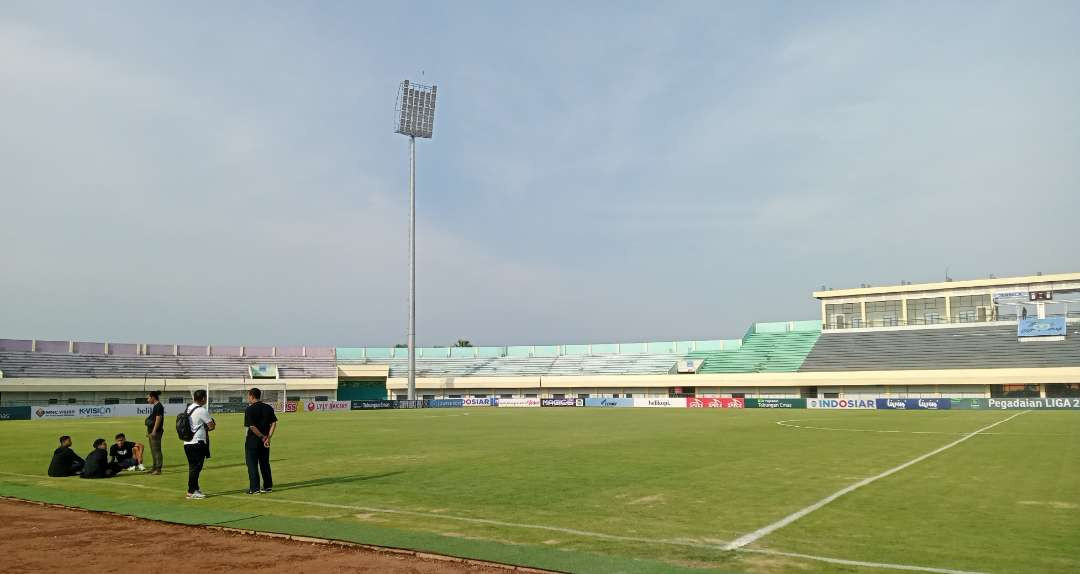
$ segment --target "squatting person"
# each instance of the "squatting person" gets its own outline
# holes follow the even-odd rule
[[[160,401],[160,392],[155,390],[149,392],[145,401],[153,407],[145,422],[147,430],[147,440],[151,451],[153,462],[148,474],[160,475],[163,464],[163,459],[161,447],[161,442],[164,431],[164,408]]]
[[[137,469],[141,471],[146,470],[142,463],[143,445],[132,441],[127,441],[124,433],[118,433],[115,437],[115,443],[110,448],[109,455],[110,463],[115,464],[118,468],[129,471]]]
[[[103,438],[97,438],[93,444],[93,449],[86,457],[85,465],[79,478],[90,479],[110,478],[115,476],[120,470],[119,466],[109,462],[107,448],[106,449],[107,441]]]
[[[207,399],[206,390],[196,390],[193,396],[194,402],[186,407],[189,420],[190,429],[193,434],[191,440],[185,441],[184,448],[189,467],[188,480],[187,498],[193,500],[206,498],[200,488],[199,479],[205,460],[210,457],[209,432],[215,429],[216,424],[206,407]]]
[[[261,402],[261,389],[253,388],[248,391],[248,399],[249,405],[245,411],[244,424],[246,429],[245,455],[249,481],[249,488],[246,494],[268,493],[272,491],[273,483],[269,458],[270,441],[276,430],[277,418],[273,408],[268,404]],[[260,490],[260,472],[262,480],[262,486]]]
[[[72,441],[70,436],[64,435],[58,438],[60,446],[54,451],[53,456],[48,469],[48,476],[53,477],[61,477],[77,475],[81,473],[86,462],[74,452],[71,448]]]

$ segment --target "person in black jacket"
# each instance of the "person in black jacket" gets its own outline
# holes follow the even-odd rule
[[[71,437],[65,434],[59,438],[60,447],[54,450],[53,456],[48,469],[48,476],[53,477],[62,477],[80,474],[86,462],[71,449]]]
[[[119,466],[109,462],[108,457],[107,444],[106,440],[102,438],[97,438],[93,444],[93,451],[87,455],[84,468],[80,477],[93,479],[114,477],[120,469]]]

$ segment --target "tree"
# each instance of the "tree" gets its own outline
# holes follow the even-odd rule
[[[452,346],[457,347],[471,347],[473,346],[469,340],[464,339],[460,339]]]
[[[399,343],[394,345],[394,348],[407,348],[408,346],[408,345],[403,343]]]

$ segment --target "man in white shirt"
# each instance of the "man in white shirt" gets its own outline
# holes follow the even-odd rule
[[[207,399],[207,394],[205,390],[196,390],[193,397],[195,402],[187,406],[193,438],[183,444],[189,467],[187,498],[194,500],[206,498],[199,488],[199,477],[205,461],[210,455],[208,433],[214,429],[216,424],[206,407]]]

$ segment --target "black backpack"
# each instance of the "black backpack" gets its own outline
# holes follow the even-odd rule
[[[191,428],[191,414],[200,407],[194,404],[195,408],[191,408],[192,405],[188,405],[182,413],[177,414],[176,419],[176,430],[180,440],[186,442],[193,440],[195,433]]]

